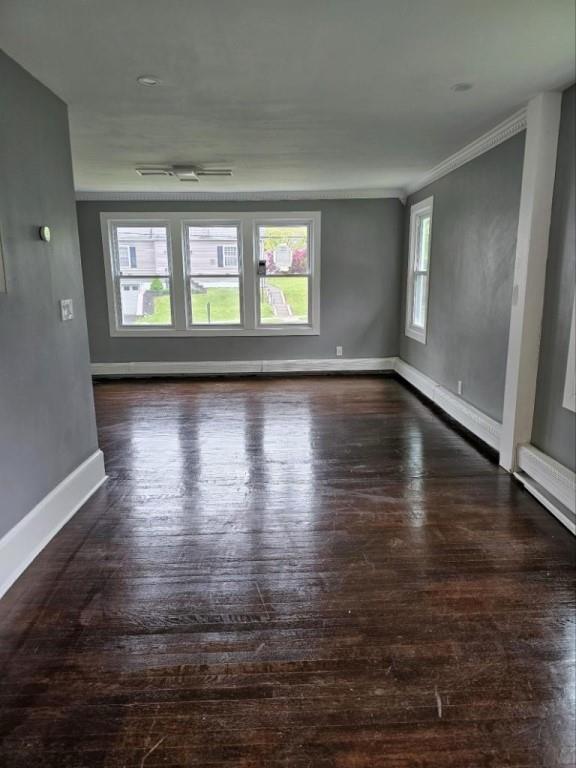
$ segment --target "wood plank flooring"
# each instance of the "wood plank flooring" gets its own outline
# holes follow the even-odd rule
[[[0,603],[0,764],[5,768],[135,768],[222,766],[237,768],[567,768],[575,765],[574,728],[575,667],[574,538],[514,481],[395,380],[377,377],[319,377],[286,379],[124,381],[101,383],[95,389],[100,439],[110,479],[57,536]]]

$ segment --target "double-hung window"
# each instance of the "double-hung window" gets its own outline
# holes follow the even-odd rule
[[[317,335],[319,331],[320,303],[320,216],[319,212],[263,213],[170,213],[159,214],[125,213],[102,213],[101,218],[106,273],[110,332],[112,336],[147,335],[156,336]]]
[[[222,265],[227,268],[234,267],[238,267],[238,248],[236,244],[231,245],[222,245]]]
[[[240,268],[238,257],[240,234],[240,224],[222,222],[206,224],[185,223],[185,260],[189,300],[188,305],[188,313],[189,325],[193,327],[203,326],[208,327],[234,325],[240,327],[242,319],[241,302]]]
[[[262,267],[258,279],[258,296],[259,324],[269,326],[296,324],[308,324],[310,315],[310,282],[312,278],[309,254],[312,235],[309,223],[295,222],[258,222],[256,226],[256,247],[259,263]]]
[[[134,245],[118,244],[118,254],[120,267],[128,269],[128,268],[137,269],[137,257],[136,248]]]
[[[409,253],[409,259],[407,283],[406,319],[405,331],[406,335],[422,343],[426,343],[428,298],[429,289],[433,202],[434,198],[430,197],[411,207],[410,218]]]
[[[112,285],[112,302],[115,312],[115,324],[119,327],[136,329],[151,325],[169,328],[173,326],[170,244],[167,224],[151,221],[145,224],[138,222],[112,223],[109,232],[110,242]]]

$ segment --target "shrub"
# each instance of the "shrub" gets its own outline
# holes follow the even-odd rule
[[[160,278],[154,278],[151,282],[149,290],[156,293],[161,293],[165,290],[163,282]]]

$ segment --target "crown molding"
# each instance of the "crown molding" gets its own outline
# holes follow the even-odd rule
[[[220,193],[207,191],[188,192],[146,191],[102,191],[76,190],[76,201],[164,201],[162,200],[208,202],[223,201],[309,200],[352,199],[367,199],[398,198],[404,201],[405,197],[404,191],[399,188],[373,188],[369,189],[353,189],[290,191],[232,191]]]
[[[523,108],[475,140],[441,162],[416,181],[406,187],[404,194],[406,196],[418,191],[495,147],[526,129],[527,119],[527,109]]]

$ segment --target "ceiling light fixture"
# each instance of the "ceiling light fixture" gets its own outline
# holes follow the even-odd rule
[[[231,168],[206,168],[194,165],[172,165],[168,166],[154,166],[136,167],[135,170],[141,176],[165,176],[174,177],[183,182],[198,182],[201,177],[228,177],[232,176],[233,172]]]
[[[152,75],[142,75],[137,78],[138,84],[148,87],[152,87],[160,84],[160,80],[156,77]]]
[[[463,92],[471,90],[473,88],[473,84],[472,83],[464,82],[460,82],[451,86],[451,90],[455,92]]]

